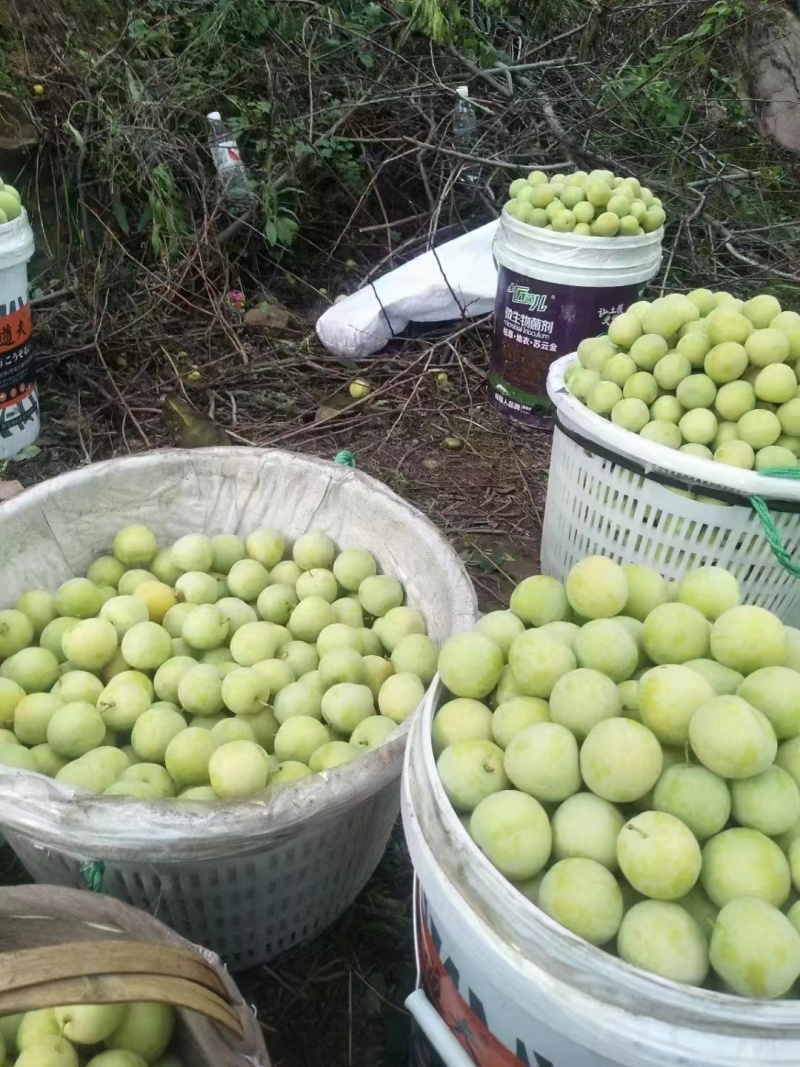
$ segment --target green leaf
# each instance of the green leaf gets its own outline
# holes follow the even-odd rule
[[[484,573],[488,575],[497,572],[502,572],[507,564],[515,561],[515,557],[506,551],[501,549],[492,550],[488,552],[484,552],[476,548],[471,548],[462,553],[462,558],[467,565],[479,568]]]
[[[152,248],[155,254],[160,257],[163,249],[163,243],[160,236],[160,228],[157,222],[154,222],[151,233],[150,242]]]
[[[143,232],[151,223],[153,216],[151,204],[148,202],[145,206],[140,216],[137,226],[137,232]]]
[[[132,21],[127,28],[127,33],[129,38],[134,41],[139,41],[147,34],[148,30],[147,22],[143,19],[139,18]]]
[[[368,52],[363,52],[359,55],[359,59],[363,66],[368,70],[373,68],[375,64],[375,59],[372,53]]]
[[[125,207],[120,200],[115,199],[112,204],[112,210],[116,220],[120,228],[126,236],[130,236],[130,226]]]
[[[143,98],[144,92],[141,82],[128,65],[126,68],[126,79],[128,87],[128,92],[130,99],[134,102],[139,102]]]
[[[22,449],[14,455],[11,459],[12,462],[18,462],[32,459],[41,454],[42,449],[38,446],[34,444],[31,444]]]

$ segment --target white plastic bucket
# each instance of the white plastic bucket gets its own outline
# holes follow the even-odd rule
[[[0,225],[0,459],[12,456],[35,441],[40,431],[39,403],[33,368],[32,331],[28,292],[27,264],[34,252],[34,239],[25,209],[17,219]]]
[[[440,1017],[435,1020],[421,1004],[422,993],[412,994],[407,1004],[446,1067],[622,1067],[794,1067],[800,1063],[800,1002],[784,1000],[760,1002],[686,986],[644,973],[571,934],[528,901],[490,864],[470,838],[448,800],[438,778],[430,738],[432,719],[445,694],[437,678],[413,721],[404,766],[401,799],[404,829],[420,889],[417,946],[424,993]],[[460,1047],[451,1055],[440,1024],[444,1022]]]
[[[663,229],[635,237],[598,238],[540,229],[522,223],[503,211],[493,248],[498,270],[494,336],[489,379],[491,404],[506,416],[529,425],[537,424],[543,408],[547,408],[546,383],[548,368],[555,359],[574,351],[581,340],[603,331],[613,317],[638,299],[645,283],[657,273],[660,264]]]
[[[774,612],[787,623],[795,624],[800,613],[800,583],[776,558],[749,498],[755,495],[766,500],[782,542],[794,560],[800,563],[800,482],[766,476],[686,454],[627,431],[596,414],[569,393],[564,383],[564,375],[576,356],[560,358],[550,369],[547,386],[556,416],[541,548],[542,572],[562,581],[576,561],[590,554],[602,554],[621,562],[650,564],[671,580],[679,578],[689,569],[714,563],[731,571],[739,580],[744,600]],[[694,500],[671,492],[671,488],[688,489],[728,506]]]

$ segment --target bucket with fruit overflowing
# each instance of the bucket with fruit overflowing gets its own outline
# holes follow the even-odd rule
[[[161,452],[100,464],[41,485],[3,506],[2,531],[8,550],[0,634],[0,827],[36,881],[92,887],[146,909],[193,941],[213,948],[235,969],[253,965],[320,931],[350,905],[378,863],[399,810],[399,779],[409,722],[435,672],[439,642],[475,621],[473,586],[454,551],[429,521],[379,483],[347,467],[279,451],[223,448]]]
[[[35,441],[40,431],[39,403],[33,363],[31,314],[29,305],[27,265],[34,251],[33,234],[17,191],[0,180],[0,459],[14,455]]]
[[[575,351],[579,342],[606,326],[614,316],[638,299],[644,285],[659,270],[665,214],[659,200],[634,178],[615,177],[609,170],[548,177],[539,170],[510,184],[511,197],[503,211],[493,249],[498,268],[495,331],[490,373],[490,394],[493,406],[513,420],[535,425],[548,403],[545,385],[549,366],[559,357]]]
[[[25,1067],[184,1067],[270,1067],[258,1021],[216,956],[187,942],[149,916],[102,895],[88,900],[86,893],[49,886],[0,888],[0,968],[4,978],[0,992],[0,1062]]]
[[[472,632],[454,636],[441,648],[438,682],[412,726],[401,789],[404,826],[418,882],[416,941],[420,987],[406,1003],[427,1039],[417,1064],[489,1067],[750,1067],[800,1062],[800,903],[800,636],[763,608],[741,604],[741,589],[732,574],[717,566],[689,570],[672,586],[657,571],[593,555],[576,563],[562,584],[545,575],[526,579],[511,596],[509,610],[489,613]]]
[[[612,321],[606,334],[580,342],[577,355],[560,359],[551,369],[547,384],[556,417],[542,544],[542,570],[561,580],[577,560],[596,551],[621,561],[654,565],[671,579],[700,564],[717,563],[727,568],[740,580],[744,601],[761,605],[790,623],[800,612],[800,469],[800,404],[796,366],[800,353],[800,317],[764,293],[745,302],[726,294],[699,290],[688,295],[672,294],[651,302],[641,301]]]

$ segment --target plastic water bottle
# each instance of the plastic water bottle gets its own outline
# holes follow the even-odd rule
[[[252,187],[236,141],[223,122],[220,112],[215,111],[206,115],[210,130],[209,141],[209,149],[213,159],[222,188],[223,196],[229,208],[235,213],[241,213],[254,205],[257,201],[257,197]]]
[[[473,147],[477,139],[478,128],[476,115],[469,97],[469,88],[465,86],[459,86],[456,91],[459,99],[454,110],[453,119],[453,135],[460,148],[467,152]]]
[[[459,149],[468,154],[472,153],[478,137],[478,126],[476,114],[469,98],[469,90],[467,86],[459,86],[456,91],[459,98],[454,110],[452,127],[455,142]],[[461,181],[474,186],[478,180],[478,168],[474,165],[462,171]]]

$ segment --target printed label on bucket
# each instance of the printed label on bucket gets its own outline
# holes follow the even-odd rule
[[[499,1042],[489,1029],[483,1003],[471,990],[467,991],[469,1004],[459,992],[460,973],[450,958],[442,959],[440,954],[443,950],[442,941],[420,893],[420,956],[425,990],[432,1003],[464,1048],[479,1067],[554,1067],[551,1061],[532,1053],[532,1060],[521,1042],[517,1042],[517,1054]]]
[[[494,339],[489,378],[491,399],[494,406],[512,418],[535,426],[540,421],[541,413],[550,407],[546,394],[546,380],[550,364],[561,356],[575,351],[581,340],[602,333],[614,317],[638,299],[644,283],[611,287],[582,287],[535,280],[500,265],[495,312]]]
[[[487,981],[481,971],[480,963],[458,939],[439,927],[424,894],[419,895],[418,953],[426,995],[478,1067],[619,1067],[605,1058],[575,1044],[565,1035],[555,1032],[537,1021],[532,1013],[519,1013],[512,1002]],[[439,1067],[441,1060],[424,1040],[415,1047],[417,1067]],[[455,957],[460,951],[466,966],[460,967]],[[466,973],[471,964],[472,974]]]
[[[30,309],[23,297],[0,305],[0,439],[9,437],[23,429],[27,424],[38,417],[39,409],[33,367],[33,356],[31,340],[32,327]]]

